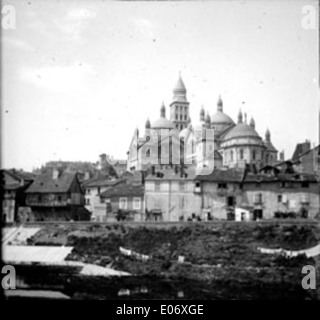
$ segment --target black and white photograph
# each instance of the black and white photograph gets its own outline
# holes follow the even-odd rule
[[[113,1],[101,0],[5,0],[1,4],[1,230],[1,288],[3,300],[113,300],[108,309],[109,315],[137,315],[141,318],[175,315],[206,316],[212,311],[206,302],[216,300],[320,300],[320,97],[319,74],[319,0]]]

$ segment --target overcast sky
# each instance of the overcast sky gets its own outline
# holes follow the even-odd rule
[[[168,106],[172,98],[172,90],[180,70],[185,83],[193,123],[198,122],[201,105],[212,114],[216,112],[217,95],[221,94],[224,104],[224,111],[236,121],[239,109],[254,117],[258,133],[263,137],[267,128],[271,130],[271,139],[278,150],[284,149],[287,157],[291,156],[296,143],[310,139],[313,144],[318,142],[319,77],[318,50],[318,20],[316,30],[306,30],[301,27],[302,7],[309,3],[318,10],[316,1],[238,1],[138,2],[72,1],[68,0],[50,1],[3,1],[2,5],[11,4],[16,8],[16,30],[2,30],[2,167],[14,167],[29,170],[51,160],[69,160],[96,161],[99,154],[106,153],[125,160],[133,132],[136,127],[143,131],[145,122],[148,117],[153,121],[159,117],[162,101]]]

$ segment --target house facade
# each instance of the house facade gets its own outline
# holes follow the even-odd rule
[[[53,170],[52,175],[45,174],[39,175],[26,191],[26,205],[32,209],[28,219],[30,221],[61,220],[90,220],[90,212],[84,208],[84,195],[77,177],[76,172]]]
[[[1,170],[2,186],[2,221],[6,223],[12,223],[20,220],[19,215],[19,211],[26,206],[26,202],[25,195],[24,191],[28,188],[34,179],[34,175],[21,171],[13,170]]]
[[[103,221],[112,222],[125,220],[128,221],[134,221],[138,222],[145,221],[145,213],[144,190],[144,185],[139,182],[134,182],[130,180],[125,180],[127,181],[122,181],[113,187],[99,194],[100,201],[100,205],[101,209],[98,211],[96,211],[97,221]]]
[[[195,172],[193,169],[188,169],[184,171],[178,170],[168,170],[164,170],[152,173],[145,178],[145,196],[146,210],[148,214],[148,220],[159,221],[186,221],[194,215],[199,213],[200,203],[200,198],[195,195],[195,186],[194,182]]]

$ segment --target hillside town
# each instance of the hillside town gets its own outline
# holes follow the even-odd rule
[[[190,108],[196,108],[188,101],[187,90],[180,73],[173,90],[172,101],[169,106],[169,117],[166,116],[166,107],[163,103],[160,108],[160,117],[154,121],[146,120],[144,133],[136,129],[130,141],[128,136],[128,150],[126,159],[114,159],[109,155],[102,153],[96,163],[85,162],[51,161],[30,173],[22,170],[10,168],[1,170],[3,192],[2,209],[4,223],[18,223],[44,221],[84,221],[107,222],[124,221],[141,222],[152,221],[156,222],[233,220],[244,221],[284,218],[320,219],[320,137],[317,145],[308,140],[304,142],[298,142],[292,155],[285,156],[283,151],[279,152],[272,142],[272,135],[269,129],[260,136],[253,116],[248,120],[245,111],[239,110],[237,122],[227,115],[228,106],[224,106],[222,97],[218,96],[216,108],[212,115],[201,106],[198,119],[192,120],[190,116]],[[204,139],[202,133],[206,130],[213,130],[214,134]],[[212,168],[205,175],[201,172],[210,166]],[[151,153],[156,154],[152,160]],[[151,138],[157,136],[156,140]]]

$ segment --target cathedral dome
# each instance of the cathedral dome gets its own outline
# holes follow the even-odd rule
[[[254,128],[251,126],[245,123],[239,123],[227,133],[224,138],[225,141],[228,140],[235,138],[244,137],[248,137],[261,139],[261,138]]]
[[[151,124],[151,128],[154,129],[174,129],[175,127],[174,123],[166,118],[166,111],[164,103],[162,103],[162,105],[160,109],[160,118]]]
[[[175,125],[169,120],[165,118],[161,117],[160,118],[151,124],[151,128],[154,129],[175,129]]]
[[[211,123],[214,124],[234,124],[234,122],[229,116],[224,113],[220,111],[217,111],[211,118]]]

